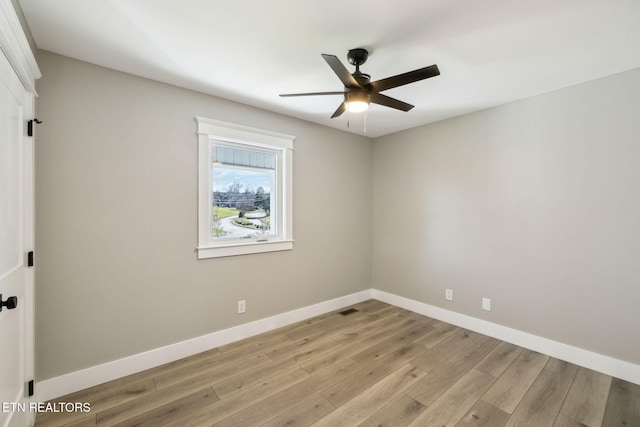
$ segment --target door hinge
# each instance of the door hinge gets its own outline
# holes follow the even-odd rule
[[[33,251],[29,251],[27,255],[27,266],[29,267],[33,267],[34,265],[34,253]]]
[[[44,123],[36,118],[33,119],[28,121],[27,133],[29,137],[32,137],[33,135],[33,127],[34,121],[36,125],[37,124]]]
[[[34,387],[35,389],[34,380],[30,380],[27,384],[27,393],[28,397],[29,397],[33,396],[35,392]]]

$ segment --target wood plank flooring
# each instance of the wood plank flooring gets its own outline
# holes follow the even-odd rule
[[[373,300],[353,305],[357,311],[347,315],[333,312],[59,398],[55,401],[89,403],[92,411],[86,413],[39,413],[35,426],[430,426],[556,426],[640,426],[640,386]]]

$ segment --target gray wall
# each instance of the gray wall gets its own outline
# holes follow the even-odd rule
[[[640,342],[637,329],[640,324],[640,147],[640,69],[374,140],[373,158],[373,284],[375,288],[635,363],[640,363]],[[481,297],[492,298],[492,312],[481,311]],[[444,300],[445,287],[455,290],[452,303]]]
[[[176,342],[370,288],[371,284],[371,140],[287,117],[40,51],[38,61],[44,77],[38,82],[37,117],[45,122],[37,128],[36,161],[36,240],[37,253],[36,304],[36,368],[39,381]],[[296,136],[294,160],[294,251],[197,261],[195,250],[197,234],[197,158],[196,115],[222,120]],[[247,299],[247,314],[236,315],[236,301]]]

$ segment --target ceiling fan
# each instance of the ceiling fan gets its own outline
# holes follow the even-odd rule
[[[357,112],[365,111],[370,103],[374,103],[403,111],[410,111],[415,106],[380,93],[379,92],[440,75],[437,65],[433,65],[376,81],[370,82],[371,76],[360,71],[359,67],[367,61],[368,51],[362,48],[357,48],[348,51],[348,62],[356,67],[355,73],[350,73],[335,55],[321,54],[324,59],[344,85],[344,91],[283,94],[279,96],[284,97],[329,95],[344,95],[344,100],[330,118],[338,117],[346,111]]]

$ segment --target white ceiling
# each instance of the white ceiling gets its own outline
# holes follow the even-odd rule
[[[640,0],[545,0],[527,1],[501,0],[404,0],[387,1],[339,0],[305,1],[283,0],[18,0],[39,48],[111,68],[355,133],[375,137],[640,67]],[[342,100],[340,96],[281,98],[278,94],[287,93],[342,90],[342,84],[321,57],[321,53],[335,54],[353,72],[345,57],[349,48],[364,47],[370,51],[368,62],[360,68],[375,80],[434,64],[440,68],[440,76],[383,92],[417,107],[407,113],[372,104],[364,119],[362,114],[348,113],[334,120],[329,118]]]

